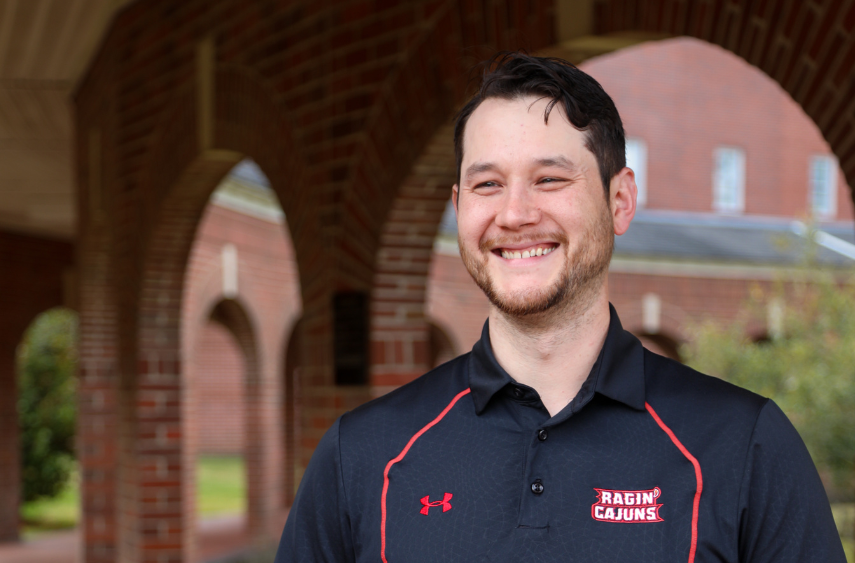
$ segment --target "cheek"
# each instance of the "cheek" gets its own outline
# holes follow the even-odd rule
[[[458,230],[460,237],[467,241],[472,240],[477,241],[481,239],[491,222],[489,211],[482,206],[477,206],[470,204],[466,210],[458,209]]]

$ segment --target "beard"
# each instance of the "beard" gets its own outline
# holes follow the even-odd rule
[[[589,307],[602,283],[608,269],[614,247],[613,222],[607,204],[602,213],[590,222],[576,250],[572,255],[567,236],[560,232],[541,232],[482,241],[477,252],[472,252],[459,240],[462,261],[475,282],[497,309],[510,317],[521,318],[531,317],[551,311],[583,311]],[[503,246],[544,240],[557,241],[564,253],[565,265],[557,280],[548,287],[528,289],[510,292],[502,292],[497,289],[488,271],[487,262],[492,249]]]

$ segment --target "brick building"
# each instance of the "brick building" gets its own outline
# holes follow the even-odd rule
[[[652,39],[688,35],[722,47],[759,68],[781,86],[815,123],[851,184],[855,169],[855,117],[850,110],[855,84],[855,13],[851,3],[828,0],[739,3],[724,0],[491,0],[479,3],[426,0],[405,2],[237,0],[66,0],[6,0],[0,26],[0,224],[3,231],[0,319],[0,534],[16,537],[17,465],[12,352],[29,318],[64,300],[81,313],[79,452],[82,480],[83,561],[187,561],[194,559],[193,468],[193,385],[189,385],[186,285],[191,248],[211,194],[233,165],[250,156],[263,171],[286,216],[297,266],[302,316],[293,329],[284,319],[268,334],[253,317],[257,309],[223,292],[195,310],[230,330],[246,364],[246,458],[253,471],[247,518],[257,539],[275,532],[275,516],[288,503],[282,476],[294,467],[296,480],[321,435],[337,415],[370,397],[377,386],[398,385],[425,371],[451,328],[435,314],[437,331],[425,311],[433,244],[455,172],[447,127],[466,94],[468,66],[502,47],[555,54],[577,62]],[[628,298],[622,317],[643,327],[645,296],[674,277],[687,295],[703,291],[701,277],[684,271],[659,255],[660,279],[631,272],[640,255],[622,258]],[[739,165],[744,163],[746,191],[752,189],[757,158],[744,148],[718,151],[716,191],[721,209],[758,213],[750,190],[739,200]],[[665,151],[643,120],[628,122],[630,133],[648,142],[650,230],[674,228],[659,211],[682,192],[654,166],[654,152]],[[764,187],[782,201],[804,201],[803,191],[793,195],[783,176]],[[241,290],[241,249],[219,255]],[[671,313],[660,293],[659,333],[667,329]],[[711,150],[741,148],[740,139],[730,138]],[[851,192],[838,192],[838,213],[851,198]],[[702,198],[684,204],[700,213],[706,204]],[[831,174],[828,164],[817,168],[818,183]]]

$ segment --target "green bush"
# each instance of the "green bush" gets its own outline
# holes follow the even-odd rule
[[[691,342],[681,350],[689,365],[771,398],[784,410],[803,438],[820,472],[851,497],[855,470],[855,434],[851,417],[855,409],[855,278],[844,281],[815,269],[800,281],[778,284],[777,289],[765,295],[758,289],[752,302],[745,305],[743,319],[725,328],[709,322],[693,328]],[[746,329],[752,319],[764,316],[771,298],[782,307],[781,333],[761,342],[751,342]]]
[[[25,502],[47,497],[54,497],[62,491],[74,469],[74,440],[76,420],[75,392],[77,357],[77,317],[74,312],[63,309],[53,309],[39,316],[27,330],[18,352],[18,406],[22,471],[22,497]]]

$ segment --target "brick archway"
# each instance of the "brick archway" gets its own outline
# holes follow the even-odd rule
[[[819,125],[851,180],[855,169],[855,130],[849,102],[853,97],[851,22],[843,2],[733,4],[724,0],[607,0],[549,1],[491,0],[477,5],[447,1],[368,5],[336,1],[317,6],[300,0],[291,3],[187,0],[179,6],[168,0],[137,0],[116,17],[76,96],[78,175],[81,216],[81,317],[85,384],[81,412],[87,411],[84,439],[95,445],[84,453],[86,560],[186,560],[182,507],[180,476],[180,436],[170,431],[180,426],[180,332],[176,313],[181,304],[181,280],[192,233],[211,188],[242,155],[251,156],[268,175],[291,222],[305,306],[302,329],[303,437],[299,465],[304,466],[315,443],[339,413],[365,399],[366,390],[335,387],[332,383],[330,297],[338,290],[370,291],[375,281],[401,274],[403,297],[378,282],[374,310],[397,311],[418,311],[425,276],[388,264],[395,253],[423,254],[425,243],[397,240],[392,217],[406,209],[402,186],[419,184],[415,163],[464,95],[466,65],[492,50],[525,46],[534,51],[555,42],[552,13],[564,4],[595,7],[588,35],[640,31],[663,35],[693,35],[731,49],[777,79]],[[373,376],[403,383],[421,370],[419,347],[426,330],[405,319],[402,332],[413,344],[410,363],[386,360],[375,344]],[[119,403],[127,415],[120,426],[112,423]],[[121,374],[121,402],[117,403],[113,375]],[[119,428],[119,465],[111,432]],[[123,478],[117,490],[113,473],[118,465]],[[119,549],[112,522],[121,526]]]
[[[855,113],[852,108],[855,97],[855,7],[843,1],[734,3],[724,0],[675,1],[669,0],[604,0],[594,5],[593,27],[596,35],[621,34],[651,34],[657,36],[691,36],[722,47],[736,54],[775,80],[801,107],[816,124],[838,158],[849,185],[855,190]]]
[[[300,277],[304,291],[323,268],[323,258],[317,255],[317,224],[306,219],[315,215],[313,197],[300,187],[304,180],[304,168],[291,140],[290,123],[261,81],[245,71],[225,67],[214,72],[216,101],[209,104],[210,115],[205,115],[198,84],[179,89],[154,136],[144,169],[141,207],[148,217],[157,217],[137,242],[143,258],[137,266],[139,286],[125,289],[127,321],[122,336],[121,430],[120,465],[120,554],[130,560],[145,559],[150,553],[190,561],[193,557],[192,464],[191,449],[184,444],[183,422],[187,416],[182,375],[181,315],[186,264],[198,224],[209,197],[224,176],[246,154],[262,167],[290,220]],[[247,456],[251,478],[249,525],[258,539],[271,533],[279,496],[268,492],[278,490],[279,453],[277,412],[278,380],[265,369],[248,383],[248,412],[258,419],[248,427],[264,427],[264,432],[248,435]],[[265,447],[265,442],[273,439],[272,448]]]
[[[37,239],[0,230],[0,299],[3,305],[3,315],[0,321],[0,437],[0,536],[0,542],[14,541],[19,538],[20,464],[18,430],[16,350],[26,329],[40,313],[64,304],[63,285],[63,272],[73,264],[73,249],[70,243]]]
[[[446,124],[438,130],[414,165],[410,174],[402,183],[389,211],[376,261],[371,313],[372,317],[371,343],[372,347],[372,383],[378,392],[404,384],[432,368],[430,354],[430,327],[425,312],[425,303],[428,275],[435,237],[456,177],[452,140],[452,125]]]
[[[267,540],[279,508],[277,489],[281,469],[280,456],[275,453],[279,451],[278,416],[276,405],[272,408],[264,403],[275,402],[263,393],[271,386],[265,386],[258,340],[256,323],[248,312],[247,305],[238,298],[227,298],[219,300],[209,311],[208,319],[225,327],[231,334],[241,350],[244,361],[244,410],[245,430],[244,457],[246,465],[247,505],[246,529],[249,536],[261,542]],[[273,420],[264,420],[272,416]]]
[[[405,55],[389,75],[373,106],[364,130],[365,140],[356,156],[350,189],[346,192],[341,214],[340,240],[342,274],[370,286],[374,268],[390,236],[387,222],[394,209],[406,208],[407,204],[397,204],[403,186],[412,184],[414,167],[419,167],[422,156],[435,150],[440,128],[446,127],[471,86],[468,80],[470,67],[498,50],[524,48],[535,51],[554,42],[551,2],[538,1],[526,5],[510,0],[497,0],[489,4],[488,14],[479,13],[470,6],[453,2],[443,2],[432,10],[423,31],[410,41]],[[486,25],[489,20],[496,26]]]

